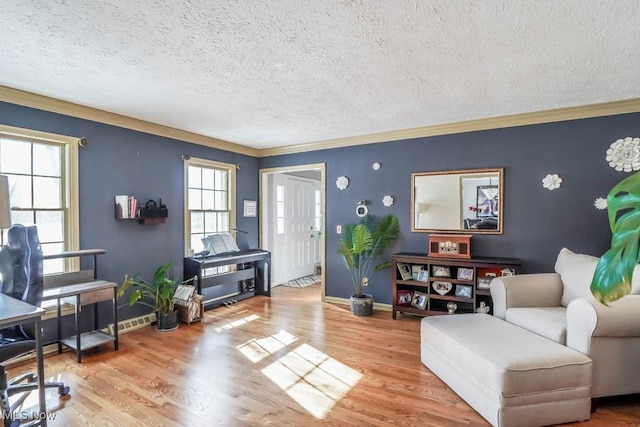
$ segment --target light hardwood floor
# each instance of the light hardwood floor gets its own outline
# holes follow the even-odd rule
[[[350,314],[348,307],[320,302],[318,285],[302,289],[280,287],[274,288],[272,298],[258,297],[206,312],[204,323],[182,324],[176,332],[160,333],[149,327],[121,335],[120,349],[117,353],[108,347],[85,355],[82,364],[76,364],[74,355],[68,352],[46,358],[45,367],[48,379],[61,379],[71,387],[71,399],[60,403],[54,393],[48,395],[49,409],[58,407],[50,426],[130,426],[135,425],[158,426],[262,425],[289,426],[332,425],[383,426],[487,426],[487,422],[420,363],[419,317],[401,316],[394,322],[390,312],[376,311],[372,317],[359,318]],[[572,424],[589,426],[640,425],[640,395],[603,400],[589,422]],[[32,362],[11,369],[10,376],[34,367]]]

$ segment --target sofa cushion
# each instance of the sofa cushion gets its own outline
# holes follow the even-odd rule
[[[506,311],[506,321],[514,324],[558,343],[565,345],[566,341],[566,307],[535,307],[533,308],[511,308]]]
[[[565,308],[571,300],[581,297],[592,297],[590,286],[599,258],[593,256],[582,254],[578,254],[566,248],[562,248],[556,260],[555,269],[556,273],[560,274],[563,285],[563,293],[561,303]],[[640,294],[640,263],[635,267],[632,279],[632,288],[630,293],[636,295]]]
[[[591,296],[590,286],[599,258],[588,255],[581,254],[577,254],[566,248],[562,248],[557,258],[555,269],[556,273],[560,274],[563,285],[563,293],[561,301],[562,306],[566,307],[570,301],[576,298]]]

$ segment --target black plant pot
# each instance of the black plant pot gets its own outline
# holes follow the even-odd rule
[[[178,328],[178,313],[176,309],[172,312],[166,312],[156,311],[156,330],[161,332],[172,331]]]
[[[357,297],[353,294],[350,298],[350,307],[353,314],[357,316],[369,316],[372,314],[373,304],[374,299],[372,295],[365,295],[361,297]]]

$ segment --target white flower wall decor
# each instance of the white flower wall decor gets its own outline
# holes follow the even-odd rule
[[[375,171],[376,169],[376,171],[380,169],[381,168],[381,164],[378,162],[374,162],[372,166]]]
[[[606,152],[606,161],[610,164],[608,165],[618,171],[630,172],[640,170],[640,138],[625,137],[627,138],[616,140]]]
[[[349,184],[349,180],[348,178],[344,176],[339,176],[336,181],[336,185],[338,189],[343,190],[347,188]]]
[[[546,188],[551,191],[555,189],[560,188],[562,182],[562,178],[561,178],[556,174],[547,174],[545,178],[542,179],[543,187]]]
[[[393,205],[394,201],[393,197],[389,195],[385,195],[383,199],[383,205],[387,207],[389,207]]]
[[[595,208],[599,210],[603,210],[607,209],[608,206],[607,199],[599,197],[595,199],[594,204]]]

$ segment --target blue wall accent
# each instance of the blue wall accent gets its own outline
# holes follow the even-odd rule
[[[256,158],[90,121],[0,102],[0,124],[54,133],[87,138],[90,143],[79,151],[80,249],[103,248],[108,252],[98,258],[99,278],[121,283],[125,274],[139,273],[150,280],[156,268],[170,260],[174,261],[173,276],[182,277],[183,271],[184,175],[181,155],[187,153],[194,157],[241,165],[237,175],[237,228],[248,231],[248,234],[238,234],[238,243],[241,248],[255,248],[258,244],[258,219],[242,217],[244,199],[258,200],[258,170]],[[139,225],[135,220],[114,220],[114,197],[117,193],[135,195],[143,203],[147,200],[161,198],[168,208],[169,216],[165,224],[151,225]],[[126,319],[146,313],[150,310],[142,305],[120,308],[119,319]]]
[[[599,256],[607,249],[611,238],[606,211],[595,210],[593,203],[597,197],[605,197],[610,189],[628,174],[611,169],[605,160],[606,149],[619,138],[640,136],[640,113],[465,133],[269,157],[260,159],[259,168],[266,168],[325,162],[327,166],[326,219],[327,224],[326,295],[348,298],[353,291],[345,269],[336,253],[338,236],[335,231],[337,225],[359,222],[355,212],[356,200],[367,199],[370,214],[378,217],[392,212],[399,217],[401,229],[399,241],[389,253],[404,251],[426,253],[428,233],[411,233],[411,172],[493,167],[505,167],[504,235],[475,235],[471,241],[474,256],[514,257],[522,259],[524,272],[552,272],[558,251],[564,246],[577,252]],[[391,303],[390,270],[384,270],[373,279],[368,290],[378,302]],[[553,191],[543,189],[541,180],[549,173],[557,173],[564,179],[561,188]],[[336,188],[335,181],[341,174],[350,178],[350,186],[342,192]],[[395,204],[388,208],[383,206],[382,199],[387,194],[394,196]],[[383,164],[379,171],[373,171],[372,164],[377,161]]]
[[[628,175],[610,168],[604,158],[608,146],[618,138],[640,135],[640,113],[457,134],[270,157],[260,159],[57,114],[0,102],[0,124],[88,138],[89,146],[80,149],[80,208],[81,248],[105,248],[108,253],[99,259],[100,277],[120,283],[125,273],[139,272],[149,278],[157,266],[171,259],[175,262],[174,275],[182,276],[183,236],[183,154],[240,165],[237,177],[237,227],[250,233],[238,235],[240,247],[258,247],[258,219],[242,217],[243,199],[258,200],[258,168],[265,168],[324,162],[327,166],[326,218],[327,224],[326,295],[349,298],[352,288],[337,254],[336,225],[358,222],[355,209],[357,199],[366,199],[372,216],[394,213],[400,218],[401,232],[399,240],[389,253],[407,251],[426,253],[427,234],[410,232],[411,172],[492,167],[505,167],[504,235],[476,235],[472,242],[474,255],[522,258],[524,272],[552,271],[557,254],[563,245],[577,252],[600,256],[611,242],[606,213],[593,208],[594,198],[606,196],[611,187]],[[114,194],[133,194],[141,200],[162,198],[169,208],[169,218],[165,225],[145,226],[113,219],[113,198]],[[374,277],[369,290],[378,302],[391,303],[390,272],[386,270]],[[540,182],[547,173],[558,173],[564,180],[560,190],[547,191]],[[121,320],[145,313],[144,306],[120,309]],[[335,180],[340,174],[350,177],[350,186],[342,192],[335,187]],[[382,206],[382,199],[387,193],[395,197],[395,204],[389,208]],[[379,171],[373,171],[372,164],[377,161],[383,165]]]

